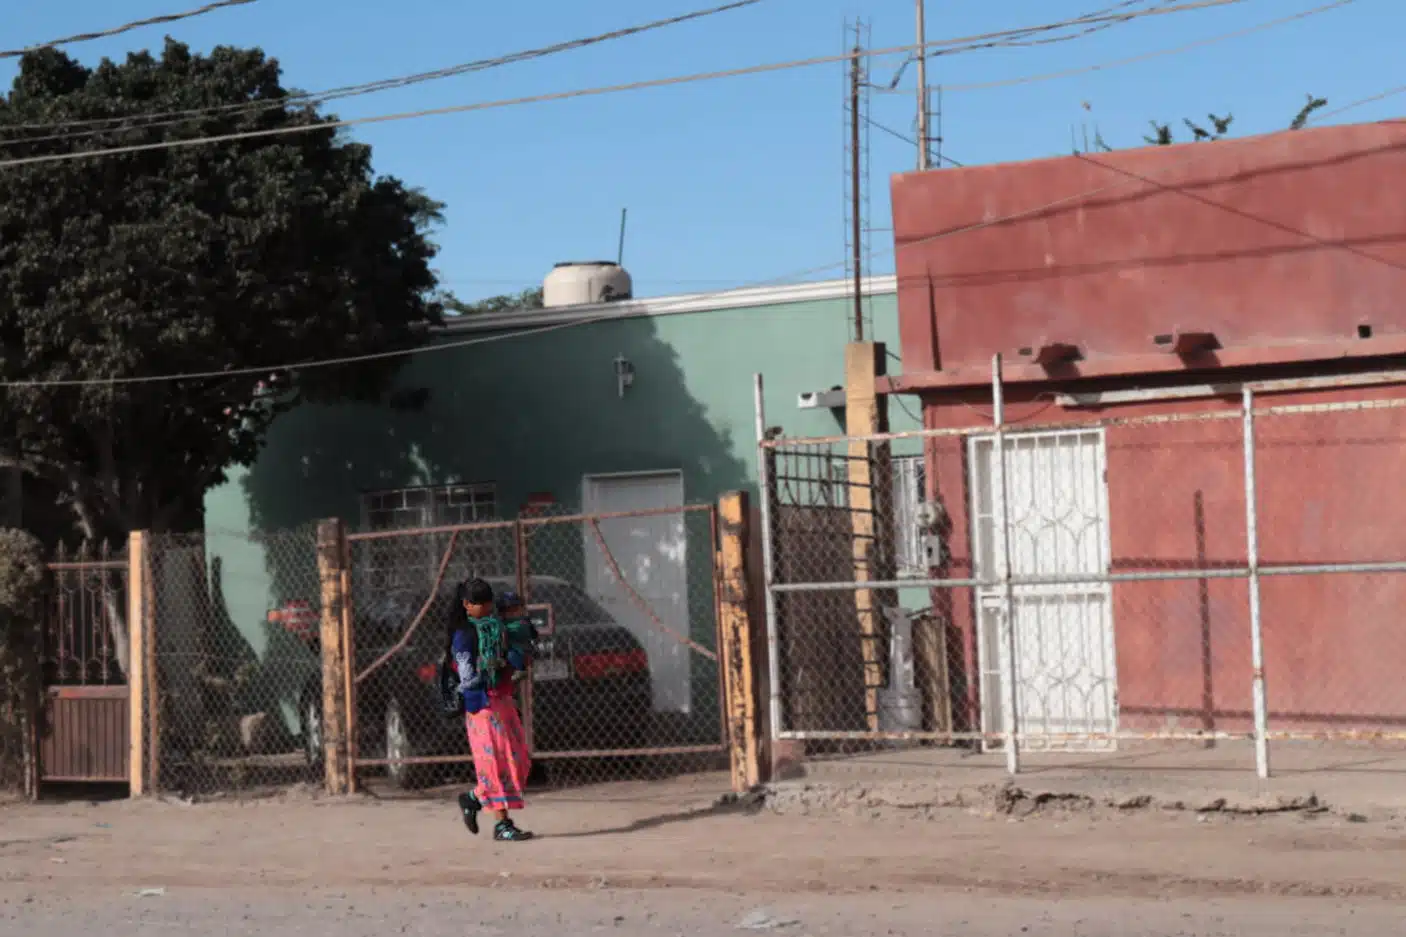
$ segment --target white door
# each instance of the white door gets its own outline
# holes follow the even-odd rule
[[[1007,523],[1004,537],[996,525],[999,508],[993,436],[974,438],[970,444],[970,458],[973,544],[977,579],[998,578],[1004,574],[1008,554],[1012,577],[1089,577],[1088,582],[1013,585],[1013,604],[1017,728],[1023,748],[1055,750],[1109,749],[1116,729],[1116,679],[1110,585],[1104,578],[1109,570],[1109,539],[1104,440],[1101,429],[1006,434],[1004,438]],[[1008,649],[1001,639],[1002,589],[977,589],[983,723],[985,733],[1006,732],[1002,676],[1009,670]]]
[[[584,525],[585,577],[587,591],[622,625],[630,630],[644,647],[649,659],[656,711],[689,713],[691,692],[691,651],[656,625],[655,618],[678,635],[690,635],[685,518],[680,510],[664,514],[598,520],[599,528],[610,555],[604,554],[589,522]],[[586,476],[583,480],[583,511],[589,515],[682,508],[684,501],[682,473],[670,472]],[[616,567],[629,585],[621,585]]]

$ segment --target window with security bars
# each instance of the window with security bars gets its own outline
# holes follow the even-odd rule
[[[496,487],[492,482],[380,490],[363,493],[361,511],[365,531],[404,531],[477,524],[497,520]],[[361,572],[364,581],[378,591],[423,588],[432,583],[452,534],[445,532],[428,532],[423,536],[404,536],[370,541]],[[452,582],[470,575],[493,572],[508,559],[500,556],[503,538],[498,530],[460,530],[445,581]]]
[[[926,534],[922,511],[925,498],[925,464],[923,455],[891,456],[891,504],[888,509],[892,519],[893,552],[895,571],[899,578],[926,578],[929,573],[925,544]],[[848,505],[848,469],[845,463],[831,466],[832,482],[825,493],[825,501],[841,505]]]
[[[924,501],[925,475],[924,457],[920,455],[907,456],[895,456],[891,459],[895,557],[898,577],[907,578],[925,578],[928,574],[926,552],[924,547],[925,533],[921,518],[921,509]]]

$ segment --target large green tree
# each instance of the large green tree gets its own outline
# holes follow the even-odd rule
[[[0,461],[43,479],[71,511],[81,536],[97,542],[137,529],[189,529],[200,524],[202,495],[233,466],[252,461],[274,416],[302,401],[376,397],[398,363],[393,357],[355,366],[301,368],[298,362],[407,350],[421,342],[443,313],[430,263],[437,250],[428,237],[442,206],[397,179],[374,174],[370,147],[347,140],[308,101],[288,98],[278,63],[259,50],[219,47],[204,56],[168,39],[159,56],[145,52],[87,67],[52,48],[24,56],[10,93],[0,100],[0,382]],[[27,165],[4,165],[5,160],[268,129],[308,128],[298,133]],[[146,379],[191,372],[219,374],[255,370],[179,381]],[[207,109],[193,120],[152,116]]]

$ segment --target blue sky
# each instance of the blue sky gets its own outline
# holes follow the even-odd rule
[[[827,265],[843,274],[843,66],[834,64],[756,76],[357,128],[354,136],[373,145],[377,170],[399,176],[448,204],[438,266],[446,285],[467,299],[533,286],[556,261],[614,257],[621,206],[630,208],[625,260],[641,296],[701,291],[773,280]],[[1149,121],[1233,111],[1238,134],[1282,128],[1311,91],[1338,106],[1406,83],[1399,47],[1406,6],[1399,0],[1356,0],[1345,7],[1250,36],[1100,72],[991,90],[952,91],[943,95],[944,153],[967,164],[1019,160],[1068,153],[1072,129],[1097,125],[1113,146],[1137,145]],[[312,90],[426,70],[601,32],[710,5],[706,0],[525,0],[508,4],[431,0],[264,0],[199,18],[67,48],[86,62],[161,43],[166,32],[203,50],[220,43],[261,46],[282,61],[289,86]],[[872,26],[872,48],[913,41],[913,0],[767,0],[756,7],[543,60],[334,103],[335,112],[346,117],[437,107],[838,53],[845,19],[862,15]],[[1327,0],[1246,0],[1231,6],[1141,19],[1078,40],[1042,47],[974,52],[940,59],[930,68],[929,82],[957,86],[1075,68],[1182,45],[1315,7]],[[118,5],[98,0],[11,4],[3,44],[12,47],[196,5],[194,0],[142,0]],[[927,0],[929,41],[1061,19],[1111,4],[1111,0]],[[871,130],[871,228],[888,227],[888,174],[913,168],[912,147]],[[902,133],[912,133],[914,95],[874,95],[870,116]],[[1341,121],[1399,117],[1405,95],[1354,110]],[[872,243],[876,270],[891,271],[891,235],[877,230]],[[900,57],[874,62],[874,80],[886,82]]]

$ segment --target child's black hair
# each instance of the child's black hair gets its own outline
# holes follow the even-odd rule
[[[494,593],[491,585],[486,581],[480,578],[475,578],[465,583],[465,598],[472,604],[494,604]]]
[[[464,605],[466,601],[472,604],[492,604],[494,600],[494,593],[491,585],[480,577],[461,582],[456,586],[454,600],[448,611],[445,638],[445,661],[451,661],[453,656],[452,647],[455,632],[465,627],[468,616]]]

